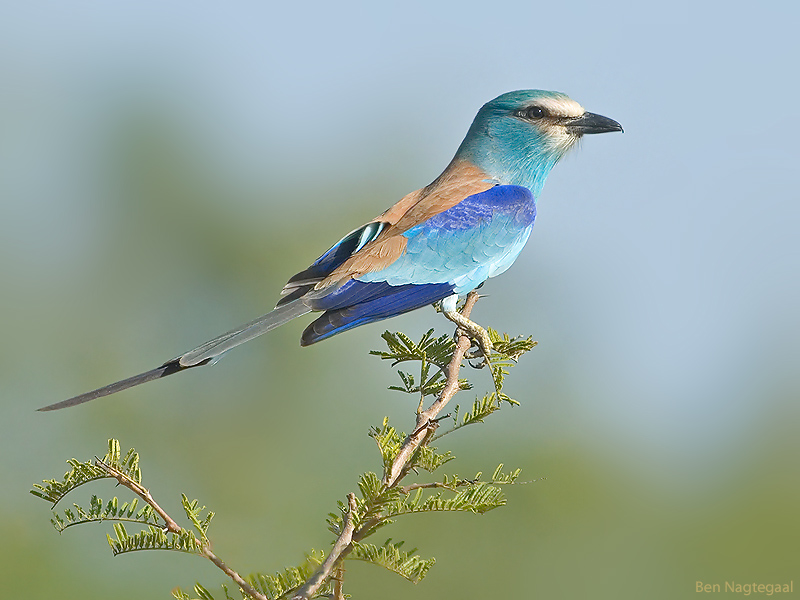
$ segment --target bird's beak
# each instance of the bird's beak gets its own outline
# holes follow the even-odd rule
[[[594,134],[618,131],[623,132],[622,126],[614,120],[594,113],[586,112],[581,116],[570,121],[565,124],[566,129],[575,135]]]

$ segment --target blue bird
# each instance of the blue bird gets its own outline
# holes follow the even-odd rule
[[[355,327],[393,317],[441,301],[442,313],[476,340],[485,354],[492,346],[485,330],[455,311],[458,298],[509,268],[522,250],[532,230],[536,213],[536,201],[553,166],[586,134],[623,131],[619,122],[587,111],[563,93],[537,90],[521,90],[504,94],[482,106],[451,163],[431,184],[406,196],[373,220],[346,235],[306,269],[290,278],[274,311],[213,339],[149,371],[38,410],[52,410],[73,406],[178,372],[212,363],[226,351],[310,312],[322,312],[303,332],[300,345],[307,346]]]

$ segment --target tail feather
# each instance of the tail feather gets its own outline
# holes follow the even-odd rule
[[[50,411],[74,406],[188,369],[209,364],[226,351],[280,326],[295,318],[311,312],[310,308],[299,299],[280,306],[271,312],[211,340],[173,359],[154,369],[57,403],[38,409],[40,411]]]
[[[181,355],[174,360],[182,367],[186,368],[204,364],[233,348],[282,325],[296,318],[311,312],[310,308],[299,299],[277,307],[272,311],[250,322],[223,334]]]
[[[40,411],[51,411],[74,406],[130,388],[184,370],[189,367],[182,367],[175,361],[171,361],[159,367],[146,372],[114,383],[60,402],[49,405],[38,409]]]

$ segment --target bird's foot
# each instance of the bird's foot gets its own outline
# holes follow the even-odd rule
[[[470,351],[466,352],[464,356],[471,368],[480,370],[490,365],[490,363],[486,356],[477,343],[473,341],[473,344]],[[457,337],[461,331],[457,329],[456,335]],[[476,349],[473,352],[472,348]]]
[[[482,357],[484,362],[479,366],[473,365],[479,368],[490,364],[490,358],[493,345],[488,333],[484,328],[456,311],[450,311],[444,310],[443,315],[457,325],[459,329],[472,339],[479,349],[481,354],[467,353],[464,358],[471,359]]]

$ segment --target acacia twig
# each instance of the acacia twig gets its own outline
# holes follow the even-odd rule
[[[407,437],[390,468],[386,470],[383,483],[388,488],[394,486],[408,473],[410,461],[414,453],[421,445],[429,443],[438,425],[437,417],[460,388],[458,376],[464,356],[472,344],[471,339],[459,328],[456,347],[451,360],[443,369],[446,376],[445,385],[437,399],[425,410],[417,410],[415,429]],[[348,494],[348,512],[344,515],[342,530],[328,556],[307,582],[297,591],[292,600],[308,600],[323,584],[333,571],[337,569],[337,581],[334,587],[334,597],[339,598],[341,594],[341,563],[352,550],[352,542],[360,540],[371,532],[372,528],[382,521],[383,517],[378,515],[364,522],[356,529],[355,512],[358,508],[354,493]],[[460,313],[463,317],[469,317],[471,310],[480,296],[475,292],[470,292]],[[405,488],[401,488],[404,492],[423,487],[439,487],[441,484],[413,484]]]
[[[459,487],[476,484],[478,480],[459,480],[451,485],[447,485],[442,482],[416,483],[405,486],[397,487],[402,493],[407,494],[417,489],[432,489],[439,488],[443,489],[454,490]]]
[[[383,483],[388,487],[392,487],[407,471],[407,466],[413,454],[423,443],[428,441],[431,436],[436,425],[435,419],[453,397],[460,389],[458,377],[463,359],[472,344],[471,340],[464,332],[459,329],[456,347],[451,360],[445,369],[446,383],[439,396],[428,409],[417,413],[415,427],[412,433],[408,435],[391,466],[385,473]],[[478,293],[473,291],[468,294],[465,304],[460,313],[464,317],[468,318],[474,305],[480,297]]]
[[[165,523],[165,527],[169,532],[177,534],[184,531],[168,513],[158,505],[148,490],[119,470],[96,457],[95,464],[117,480],[119,484],[129,489],[145,501],[161,518]],[[235,571],[229,567],[218,557],[212,552],[208,543],[202,541],[195,537],[195,543],[200,551],[200,555],[207,558],[227,575],[248,595],[256,600],[269,600],[266,596],[258,592]]]
[[[345,596],[344,597],[343,586],[344,569],[341,565],[336,569],[336,573],[333,577],[334,581],[334,591],[333,596],[334,600],[344,600]]]
[[[344,514],[342,530],[328,556],[315,572],[293,597],[293,600],[308,600],[321,586],[339,563],[352,541],[355,528],[355,513],[357,506],[355,494],[351,493],[347,495],[348,503],[348,511]]]

